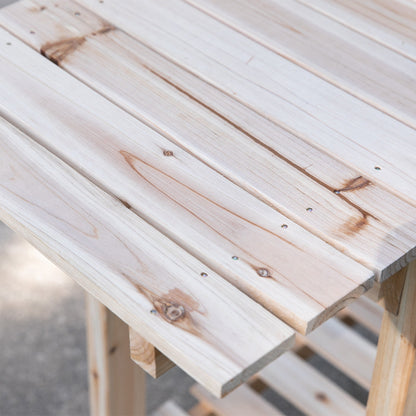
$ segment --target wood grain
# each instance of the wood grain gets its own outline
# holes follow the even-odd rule
[[[377,352],[377,356],[367,408],[367,416],[378,416],[403,415],[407,398],[410,391],[412,370],[415,364],[416,348],[416,261],[408,266],[401,298],[399,312],[397,316],[388,311],[384,314]],[[400,288],[403,284],[400,279],[396,281]]]
[[[83,39],[83,43],[65,59],[60,60],[59,65],[180,146],[184,147],[213,168],[323,239],[373,270],[379,278],[384,279],[405,266],[415,256],[416,222],[416,208],[400,199],[352,169],[264,118],[165,59],[118,30],[113,29],[100,34],[100,29],[112,26],[77,4],[69,1],[61,2],[61,7],[48,7],[41,12],[33,12],[34,5],[50,3],[23,1],[5,9],[0,16],[0,21],[22,39],[56,62],[56,48],[50,45],[61,44],[64,39]],[[123,73],[123,77],[115,81],[113,73]],[[227,137],[219,142],[218,137]],[[81,16],[74,16],[77,10]]]
[[[246,385],[241,386],[236,390],[223,399],[217,399],[199,385],[193,385],[190,391],[195,398],[218,416],[250,416],[254,415],[263,416],[283,416],[283,414],[250,388]]]
[[[414,27],[416,20],[416,10],[414,1],[385,0],[298,0],[306,5],[313,8],[352,29],[398,52],[407,57],[416,61],[416,34]]]
[[[366,389],[370,387],[373,370],[376,357],[376,348],[372,343],[343,323],[334,318],[324,324],[306,337],[302,337],[302,341],[317,353],[342,371],[348,376]]]
[[[302,228],[272,207],[262,202],[180,147],[137,120],[82,84],[14,38],[12,48],[5,45],[10,36],[3,32],[4,46],[0,47],[1,65],[0,93],[5,97],[0,109],[15,123],[56,154],[111,193],[149,222],[265,307],[303,333],[310,331],[367,290],[372,284],[373,273]],[[317,214],[307,213],[304,200],[303,215],[322,216],[316,207]],[[193,126],[201,129],[199,122]],[[31,69],[27,72],[28,61]]]
[[[175,366],[169,359],[137,332],[130,328],[129,330],[130,350],[130,355],[131,359],[145,371],[154,378],[158,378]]]
[[[88,347],[90,416],[113,416],[117,415],[130,416],[146,416],[146,382],[145,373],[130,359],[129,346],[129,329],[127,325],[91,295],[87,294],[86,299],[87,310],[86,315]]]
[[[316,76],[180,0],[155,0],[151,2],[144,0],[126,0],[121,4],[111,0],[100,3],[95,0],[79,0],[82,4],[121,28],[169,59],[293,133],[324,149],[335,157],[341,157],[346,163],[359,169],[363,175],[375,182],[383,183],[392,192],[400,193],[405,198],[415,198],[416,174],[413,168],[416,162],[416,131]]]
[[[259,377],[271,388],[277,392],[290,402],[294,403],[301,410],[307,414],[313,416],[362,416],[366,413],[364,407],[357,400],[350,396],[339,387],[302,359],[292,352],[288,352],[271,364],[259,373]]]
[[[72,277],[84,288],[194,378],[217,396],[223,395],[234,388],[290,347],[293,343],[293,331],[206,266],[171,241],[129,210],[119,201],[105,193],[2,119],[0,130],[0,219],[18,232]]]
[[[352,303],[345,309],[345,313],[356,321],[366,327],[375,334],[379,334],[380,331],[383,313],[383,308],[376,303],[367,298],[368,297],[363,296],[356,301]]]
[[[406,403],[404,412],[404,416],[411,416],[415,414],[416,412],[416,365],[414,365],[411,379],[409,387],[409,392]]]
[[[219,0],[187,0],[187,2],[204,11],[238,31],[342,89],[415,128],[416,126],[416,102],[415,98],[416,80],[414,75],[416,71],[416,63],[368,38],[321,14],[295,0],[261,0],[254,3],[249,0],[226,2]]]

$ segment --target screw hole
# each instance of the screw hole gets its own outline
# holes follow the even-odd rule
[[[206,272],[202,272],[201,275],[203,277],[207,277],[208,275]]]
[[[288,225],[286,224],[282,224],[281,227],[283,229],[287,229],[288,227]]]
[[[173,156],[173,151],[169,150],[164,150],[163,153],[164,156],[169,157]]]
[[[75,16],[80,16],[81,14],[81,13],[77,11],[77,12],[74,13]]]
[[[381,167],[377,166],[375,166],[374,169],[378,171],[382,170],[381,169]]]
[[[153,314],[157,314],[157,310],[156,309],[152,309],[150,312]]]
[[[30,33],[31,34],[35,34],[35,31],[31,30]]]
[[[307,212],[312,212],[313,210],[313,208],[309,207],[307,208],[306,209]]]
[[[7,46],[11,46],[12,45],[11,42],[7,42],[6,44]]]
[[[239,257],[237,256],[232,256],[232,259],[235,260],[239,260]]]

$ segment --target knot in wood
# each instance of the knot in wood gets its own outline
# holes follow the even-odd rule
[[[185,308],[181,305],[173,303],[169,303],[171,304],[164,304],[162,308],[164,316],[170,321],[174,322],[184,317],[185,313]]]
[[[269,271],[267,269],[263,268],[259,268],[258,270],[257,268],[257,274],[262,277],[269,277],[270,275]]]

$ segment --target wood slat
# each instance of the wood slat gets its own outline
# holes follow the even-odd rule
[[[416,80],[414,75],[416,71],[416,63],[389,49],[347,28],[343,25],[294,0],[261,0],[254,3],[249,0],[239,0],[231,2],[225,2],[221,0],[186,0],[191,4],[203,10],[238,31],[344,90],[402,121],[416,128]]]
[[[190,416],[213,416],[212,412],[207,408],[201,404],[197,404],[188,411],[190,412],[188,412]]]
[[[412,374],[409,387],[409,393],[408,395],[404,413],[404,416],[411,416],[415,414],[416,412],[416,365],[414,365]]]
[[[158,378],[175,366],[175,364],[171,361],[169,359],[137,332],[130,328],[129,331],[130,349],[129,354],[132,360],[150,375],[154,378]]]
[[[365,414],[365,408],[360,403],[350,396],[294,353],[288,352],[259,373],[259,377],[273,389],[309,416],[360,416]]]
[[[330,320],[317,329],[307,337],[301,339],[312,349],[321,355],[347,375],[365,388],[369,389],[376,356],[376,346],[367,340],[352,329],[335,318]]]
[[[293,345],[293,331],[206,266],[190,255],[129,210],[119,201],[105,193],[2,119],[0,130],[0,219],[17,231],[130,326],[217,396],[224,395]],[[201,271],[208,274],[201,277]]]
[[[416,61],[416,33],[415,29],[416,19],[416,10],[414,1],[386,0],[297,0],[314,9],[324,14],[366,36]]]
[[[383,313],[383,308],[373,301],[365,297],[360,297],[357,301],[352,303],[345,309],[345,313],[356,321],[363,325],[376,334],[379,334],[379,330],[380,331]]]
[[[415,255],[416,223],[416,209],[335,159],[296,137],[158,55],[118,30],[112,30],[101,33],[108,24],[75,3],[65,1],[60,3],[60,7],[49,7],[39,12],[42,2],[24,1],[5,9],[0,18],[2,24],[32,46],[56,62],[58,54],[54,46],[74,35],[84,41],[65,59],[59,59],[59,65],[128,111],[180,145],[185,147],[214,168],[276,208],[336,247],[372,269],[383,280],[405,265]],[[123,73],[123,77],[114,82],[114,73]],[[227,137],[219,147],[218,137]],[[280,272],[286,274],[279,263]]]
[[[144,371],[132,362],[129,358],[129,329],[127,325],[91,295],[87,294],[86,299],[86,315],[88,350],[89,382],[90,416],[113,416],[117,415],[130,416],[146,416],[146,377]]]
[[[263,203],[182,149],[115,106],[15,39],[7,46],[10,35],[2,31],[0,82],[0,92],[5,99],[0,105],[4,114],[47,147],[122,200],[142,216],[253,298],[301,332],[308,332],[364,292],[372,283],[372,273],[294,223],[268,205]]]
[[[168,401],[158,409],[154,412],[153,411],[152,416],[186,416],[190,414],[188,414],[172,401]]]
[[[367,416],[377,416],[404,415],[407,398],[415,392],[412,383],[412,372],[416,365],[416,324],[415,320],[416,312],[416,260],[407,267],[405,278],[401,281],[397,280],[397,291],[402,292],[398,314],[395,315],[388,311],[384,313],[377,351],[377,357],[367,407]]]
[[[214,397],[202,387],[198,385],[193,385],[190,390],[191,394],[205,406],[219,416],[251,416],[255,415],[262,416],[284,416],[281,412],[246,385],[242,385],[236,390],[232,392],[223,399],[217,399]]]
[[[393,192],[401,193],[403,197],[414,199],[416,194],[416,173],[413,168],[416,162],[416,131],[316,76],[180,0],[127,0],[122,3],[110,0],[101,3],[95,0],[80,0],[80,2],[170,59],[276,123],[346,161],[349,165],[354,166],[375,182],[381,182]]]

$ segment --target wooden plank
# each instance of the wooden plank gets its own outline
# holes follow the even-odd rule
[[[130,328],[129,332],[130,346],[130,356],[132,360],[150,375],[155,378],[159,377],[175,366],[175,364],[171,361],[169,359],[137,332]]]
[[[293,331],[263,308],[129,210],[119,201],[107,194],[3,120],[0,132],[0,219],[17,231],[88,291],[195,379],[217,396],[226,394],[293,345]]]
[[[414,75],[416,71],[416,63],[329,18],[294,0],[261,0],[254,3],[249,0],[239,0],[231,2],[225,2],[221,0],[187,0],[187,2],[204,11],[238,31],[288,59],[357,97],[413,127],[416,127],[416,102],[415,98],[416,82]]]
[[[373,273],[308,232],[268,205],[262,202],[184,150],[91,90],[14,38],[12,48],[5,45],[11,36],[2,31],[4,42],[1,49],[0,92],[5,99],[0,105],[4,114],[48,148],[121,200],[160,230],[254,299],[298,330],[307,333],[371,287]],[[305,210],[306,199],[302,215],[315,215]],[[218,140],[216,148],[221,155],[225,150],[218,147]],[[199,122],[195,127],[205,134]],[[247,165],[240,165],[241,170],[247,170]],[[348,214],[344,220],[352,220]],[[318,212],[317,217],[325,218]]]
[[[95,0],[79,0],[82,4],[123,29],[164,56],[288,130],[331,153],[334,157],[341,156],[351,166],[355,166],[372,181],[382,183],[393,192],[398,192],[405,198],[413,198],[416,194],[416,173],[413,168],[416,162],[416,131],[316,76],[180,0],[155,0],[151,2],[144,0],[128,0],[121,3],[111,0],[100,3]],[[394,138],[395,147],[390,146]]]
[[[307,345],[345,373],[347,375],[365,388],[369,388],[371,384],[371,380],[376,356],[376,347],[370,342],[360,335],[355,331],[337,319],[331,319],[306,337],[301,338]]]
[[[57,55],[55,45],[70,36],[83,39],[83,43],[65,59],[60,60],[59,65],[181,146],[186,148],[206,163],[317,235],[370,268],[383,280],[404,266],[416,255],[415,247],[416,233],[414,222],[416,208],[403,201],[340,162],[296,137],[158,55],[118,30],[112,30],[99,34],[108,24],[75,3],[61,2],[59,7],[50,7],[34,15],[34,1],[24,1],[7,8],[0,16],[0,21],[23,40],[55,61]],[[270,264],[275,258],[280,273],[287,274],[281,267],[286,264],[273,256],[267,260]],[[114,73],[123,73],[123,77],[114,83]],[[227,137],[219,147],[217,137]],[[20,93],[14,90],[12,98]],[[192,247],[199,243],[194,241]]]
[[[416,412],[416,365],[414,365],[411,379],[409,387],[409,393],[408,395],[404,413],[404,416],[413,416]]]
[[[187,416],[188,414],[172,401],[168,401],[158,409],[154,412],[153,411],[152,416]]]
[[[345,314],[349,316],[358,322],[366,327],[374,333],[378,335],[381,327],[382,318],[383,314],[383,308],[379,305],[371,300],[365,297],[360,297],[357,301],[350,304],[345,310]],[[390,278],[394,280],[394,277]]]
[[[283,416],[283,414],[259,395],[246,385],[242,385],[236,390],[232,392],[223,399],[217,399],[214,397],[202,387],[198,385],[192,386],[190,391],[193,396],[217,415],[220,416],[250,416],[254,415],[263,416]]]
[[[397,316],[388,311],[384,314],[377,352],[377,356],[367,408],[367,416],[376,416],[403,415],[406,402],[408,396],[411,379],[412,370],[415,364],[416,348],[416,261],[408,265],[405,282],[397,281],[399,288],[403,287],[399,311]]]
[[[403,286],[406,278],[407,270],[408,269],[404,268],[403,269],[387,280],[382,283],[380,291],[380,299],[379,303],[388,311],[394,315],[398,315],[400,308],[401,298],[402,296]]]
[[[416,34],[414,28],[416,20],[416,9],[413,1],[382,0],[298,0],[301,2],[328,16],[350,28],[394,50],[411,59],[416,60]]]
[[[214,416],[210,410],[205,406],[201,404],[197,404],[188,411],[190,412],[188,412],[190,416]]]
[[[273,389],[309,416],[359,416],[365,414],[365,409],[360,403],[350,396],[294,353],[288,352],[259,373],[259,377],[264,381]]]
[[[146,378],[144,372],[129,359],[129,341],[128,326],[91,295],[86,295],[87,312],[86,316],[88,348],[90,412],[92,416],[112,416],[116,415],[131,416],[144,416],[146,412]]]

